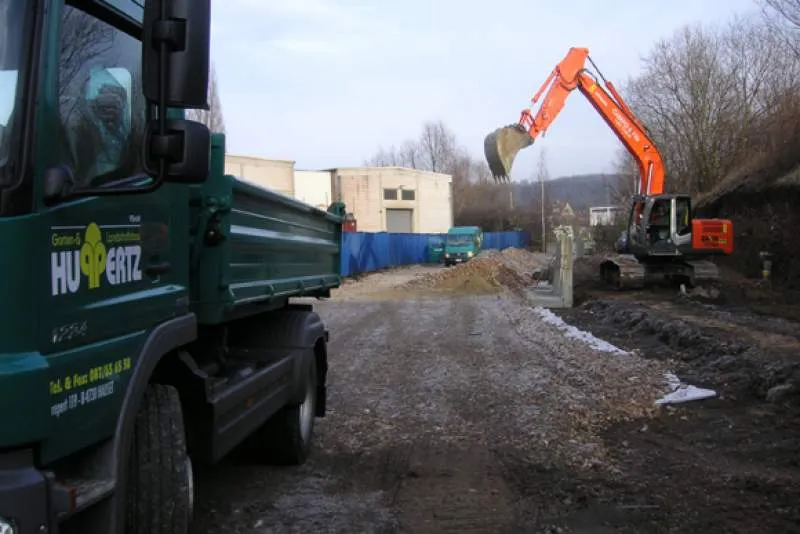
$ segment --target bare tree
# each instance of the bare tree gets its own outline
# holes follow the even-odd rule
[[[192,120],[205,124],[212,132],[219,133],[225,133],[225,123],[218,88],[218,81],[215,67],[212,62],[208,91],[209,99],[209,110],[193,109],[186,109],[186,118]]]
[[[620,148],[617,152],[612,166],[614,175],[616,175],[618,179],[609,181],[607,185],[610,191],[610,199],[613,205],[623,208],[627,208],[630,203],[633,196],[638,190],[638,184],[641,179],[639,169],[635,160],[625,148]]]
[[[364,165],[369,166],[385,167],[388,166],[399,166],[401,165],[398,160],[398,155],[393,145],[388,149],[384,149],[383,147],[379,147],[375,154],[368,159],[364,160]]]
[[[404,166],[409,168],[418,169],[421,163],[420,151],[417,143],[410,141],[405,141],[400,148],[397,155],[398,165]]]
[[[418,147],[422,168],[434,172],[444,172],[453,165],[456,149],[456,144],[455,135],[446,127],[442,121],[428,122],[424,124]]]
[[[795,28],[800,28],[800,0],[757,0],[765,12],[776,15]]]
[[[739,17],[725,26],[710,28],[697,25],[683,27],[669,39],[659,41],[646,57],[644,73],[629,83],[626,92],[632,108],[645,124],[664,158],[668,174],[667,189],[693,193],[709,191],[746,158],[759,120],[765,112],[764,97],[770,78],[775,71],[774,59],[770,51],[771,37],[769,29],[759,20]]]
[[[452,178],[452,186],[454,217],[457,223],[468,225],[475,224],[487,229],[501,230],[521,225],[522,216],[527,215],[529,210],[520,210],[512,201],[515,184],[499,187],[492,179],[488,166],[485,161],[473,158],[467,150],[458,144],[455,134],[441,121],[429,121],[424,123],[417,139],[404,141],[399,148],[392,146],[388,148],[379,147],[375,154],[363,162],[367,165],[376,166],[399,166],[421,170],[449,174]]]

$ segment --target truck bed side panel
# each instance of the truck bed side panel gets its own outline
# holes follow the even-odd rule
[[[326,212],[276,192],[244,182],[232,176],[217,174],[220,169],[213,164],[212,178],[194,192],[193,207],[195,230],[192,276],[194,307],[200,323],[210,324],[284,305],[288,297],[305,296],[328,296],[330,289],[339,286],[341,282],[339,261],[341,248],[342,217],[338,214]],[[213,154],[214,163],[224,159],[224,154],[217,158]]]

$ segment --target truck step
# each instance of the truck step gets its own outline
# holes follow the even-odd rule
[[[104,499],[112,495],[115,487],[115,481],[110,479],[91,479],[70,478],[66,479],[61,479],[56,482],[61,498],[58,507],[60,512],[67,516],[75,514]]]

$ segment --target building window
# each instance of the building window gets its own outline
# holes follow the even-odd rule
[[[397,190],[395,189],[384,189],[384,192],[383,196],[384,200],[397,200]]]
[[[401,196],[402,200],[407,201],[411,201],[415,200],[415,191],[413,190],[402,190],[402,194]]]

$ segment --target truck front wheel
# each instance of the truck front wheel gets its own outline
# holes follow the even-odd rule
[[[129,464],[129,481],[127,489],[126,534],[187,534],[193,517],[194,491],[192,464],[187,452],[183,418],[178,392],[173,386],[150,384],[146,391],[136,418]]]

